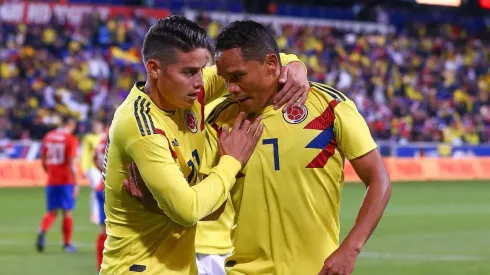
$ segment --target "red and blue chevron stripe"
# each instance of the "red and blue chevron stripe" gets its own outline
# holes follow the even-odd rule
[[[337,100],[333,100],[329,102],[329,105],[323,113],[319,116],[314,119],[306,125],[304,129],[322,130],[322,132],[307,145],[306,148],[323,149],[305,168],[323,168],[327,163],[330,157],[335,153],[335,149],[337,148],[337,144],[334,133],[334,123],[335,119],[334,108],[338,105],[339,101]]]

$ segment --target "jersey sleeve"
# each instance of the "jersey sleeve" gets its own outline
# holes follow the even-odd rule
[[[137,140],[130,145],[128,149],[128,153],[135,162],[148,188],[164,213],[176,222],[184,226],[192,226],[198,221],[216,210],[226,201],[229,191],[234,183],[236,175],[241,168],[241,164],[235,159],[229,156],[225,156],[221,157],[219,164],[213,168],[209,176],[198,184],[191,187],[184,177],[173,157],[168,144],[168,140],[162,135],[151,135]]]
[[[358,111],[355,105],[350,99],[339,103],[334,110],[335,115],[334,128],[335,137],[340,150],[344,153],[347,159],[351,160],[359,157],[371,151],[377,147],[371,135],[368,127],[364,119]]]
[[[204,92],[205,94],[204,99],[204,103],[207,104],[218,98],[225,96],[229,93],[224,81],[219,75],[218,77],[216,65],[212,65],[214,66],[207,67],[203,69]],[[280,53],[281,64],[286,65],[293,62],[299,62],[306,68],[305,64],[299,60],[297,56],[293,54],[286,54]]]
[[[305,72],[307,72],[307,68],[305,64],[301,61],[299,59],[295,54],[288,54],[280,53],[281,64],[284,66],[290,63],[295,62],[300,62],[303,66],[305,68]]]
[[[93,150],[92,150],[89,136],[87,135],[82,139],[82,143],[81,150],[82,150],[81,155],[81,169],[82,173],[85,173],[87,170],[89,166],[90,161],[93,156],[92,155]]]

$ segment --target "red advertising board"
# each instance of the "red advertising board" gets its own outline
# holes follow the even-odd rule
[[[490,0],[480,0],[481,7],[485,8],[490,9]]]
[[[76,26],[80,24],[85,16],[91,14],[98,13],[103,21],[119,15],[127,17],[137,15],[148,17],[160,18],[169,16],[170,12],[166,9],[143,8],[139,8],[124,6],[107,6],[99,5],[77,4],[38,3],[14,2],[16,3],[6,3],[0,5],[0,21],[16,23],[23,22],[27,24],[44,24],[49,23],[54,16],[62,23]]]

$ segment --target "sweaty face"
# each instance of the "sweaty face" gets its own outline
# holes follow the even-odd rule
[[[203,85],[202,70],[207,62],[208,56],[208,49],[201,48],[185,53],[176,49],[176,62],[165,67],[160,67],[158,74],[157,87],[159,91],[159,96],[162,97],[162,107],[166,110],[172,110],[191,107],[196,99],[199,92]]]
[[[263,108],[269,104],[272,97],[277,91],[277,80],[275,77],[278,63],[274,66],[274,61],[270,59],[269,54],[263,63],[253,60],[249,60],[245,61],[242,56],[240,49],[235,48],[216,53],[216,63],[218,74],[224,78],[233,100],[237,101],[246,112],[251,113],[257,113]]]

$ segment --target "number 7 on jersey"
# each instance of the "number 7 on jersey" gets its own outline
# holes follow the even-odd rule
[[[280,170],[280,165],[278,153],[278,138],[273,138],[269,139],[263,139],[263,145],[272,145],[273,147],[274,166],[275,170],[276,171]]]

